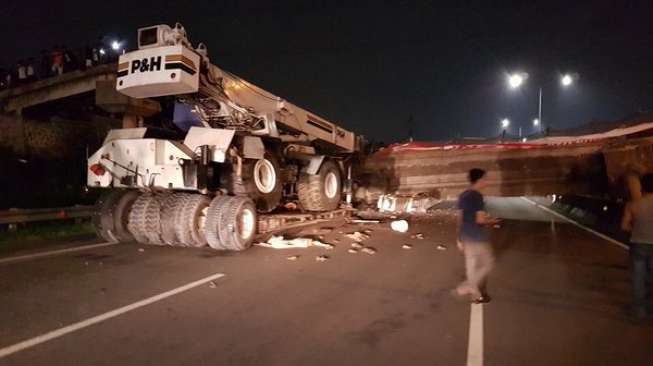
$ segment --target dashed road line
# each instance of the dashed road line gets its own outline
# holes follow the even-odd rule
[[[99,315],[46,333],[23,341],[4,348],[0,349],[0,359],[20,351],[33,347],[37,345],[63,336],[126,313],[162,300],[180,293],[184,292],[201,285],[220,278],[225,275],[221,273],[215,274],[187,284],[168,291],[122,307]]]
[[[559,213],[554,211],[549,208],[538,203],[526,197],[520,197],[524,200],[555,216],[562,219],[567,222],[601,238],[626,250],[629,250],[629,247],[625,244],[621,242],[581,224],[576,221],[565,216]]]
[[[484,350],[483,335],[484,330],[483,319],[483,304],[471,304],[470,309],[470,322],[468,339],[467,366],[483,366],[483,354]]]
[[[95,244],[62,249],[43,252],[19,256],[15,256],[6,258],[0,258],[0,264],[22,261],[39,258],[80,251],[99,248],[119,244],[118,242],[106,242],[104,243]]]

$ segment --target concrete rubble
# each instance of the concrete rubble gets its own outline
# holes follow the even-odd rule
[[[319,255],[321,256],[316,256],[315,260],[318,262],[324,262],[328,260],[329,258],[329,256],[325,255]]]
[[[332,244],[324,243],[319,240],[314,239],[310,238],[302,238],[286,239],[282,236],[273,236],[265,242],[261,242],[256,244],[255,245],[273,249],[288,249],[307,248],[313,246],[329,249],[333,249],[335,246]]]
[[[412,245],[408,244],[404,244],[403,246],[402,244],[402,249],[404,249],[408,250],[412,249]]]
[[[408,222],[405,220],[396,220],[392,222],[391,223],[390,227],[391,225],[392,230],[403,233],[407,232],[409,228]]]

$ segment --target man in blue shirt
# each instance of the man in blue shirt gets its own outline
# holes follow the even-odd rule
[[[469,295],[473,303],[480,303],[489,302],[489,297],[485,292],[485,282],[494,265],[494,258],[487,231],[486,226],[498,223],[499,221],[490,217],[485,211],[485,206],[482,191],[486,186],[485,176],[486,172],[480,169],[471,169],[469,173],[470,188],[461,194],[458,201],[459,214],[458,227],[458,247],[465,254],[466,280],[456,288],[456,293],[461,296]]]

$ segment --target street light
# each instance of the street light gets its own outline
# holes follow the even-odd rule
[[[121,49],[121,43],[119,41],[115,40],[113,42],[112,40],[111,47],[112,49],[117,52],[118,51]]]
[[[507,80],[509,85],[511,89],[517,89],[525,82],[528,77],[528,73],[519,72],[517,73],[509,74]],[[579,75],[575,73],[568,73],[561,76],[560,81],[561,85],[566,88],[572,85],[579,77]],[[540,85],[539,89],[538,102],[538,118],[533,121],[533,126],[541,126],[542,120],[542,88]]]
[[[567,74],[566,74],[561,77],[561,82],[562,86],[566,87],[571,85],[573,83],[573,79],[571,75]]]
[[[509,119],[505,118],[501,120],[501,125],[503,128],[507,128],[510,124],[510,123]]]
[[[511,89],[516,89],[518,88],[524,83],[528,76],[528,74],[519,72],[517,73],[509,74],[507,78],[508,85],[509,85]]]

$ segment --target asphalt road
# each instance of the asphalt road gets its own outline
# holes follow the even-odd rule
[[[462,257],[455,247],[454,217],[446,212],[431,218],[412,221],[409,234],[394,233],[387,224],[337,226],[324,240],[336,244],[334,251],[317,248],[278,250],[256,247],[239,254],[224,254],[211,251],[121,244],[0,263],[0,365],[400,365],[650,365],[653,359],[653,323],[635,324],[622,314],[630,295],[626,250],[564,222],[519,198],[490,201],[490,211],[510,219],[492,233],[498,261],[488,286],[494,301],[485,305],[470,305],[451,296],[450,291],[463,277]],[[377,249],[376,255],[347,253],[351,241],[338,233],[370,228],[373,236],[362,243]],[[327,262],[316,262],[316,255],[329,254]],[[409,237],[417,232],[425,234],[423,240]],[[289,255],[300,255],[296,261],[286,260]],[[447,246],[447,250],[437,250],[438,243]],[[400,248],[408,242],[413,249]]]

